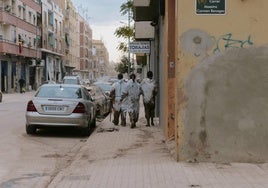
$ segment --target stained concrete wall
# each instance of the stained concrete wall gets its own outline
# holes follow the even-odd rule
[[[185,91],[188,101],[184,120],[187,127],[184,134],[186,140],[184,147],[183,153],[188,156],[197,157],[202,160],[251,161],[266,161],[268,154],[268,125],[268,48],[241,49],[236,49],[230,50],[218,56],[212,56],[201,63],[191,70],[185,82]]]
[[[268,1],[264,0],[254,1],[228,1],[226,9],[226,15],[218,16],[202,16],[196,15],[194,11],[195,5],[194,1],[182,0],[177,3],[179,21],[178,25],[179,37],[177,40],[179,48],[177,54],[177,70],[176,74],[177,84],[177,118],[176,116],[178,137],[176,141],[178,142],[178,159],[183,160],[235,162],[261,162],[268,161],[268,58],[268,52],[267,23],[268,13],[265,7],[268,7]]]

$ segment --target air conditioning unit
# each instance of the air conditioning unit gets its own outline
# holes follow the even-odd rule
[[[5,8],[5,10],[9,12],[11,10],[11,6],[10,5],[6,5]]]
[[[45,66],[45,60],[41,60],[40,65],[41,66]]]
[[[37,60],[34,59],[30,60],[30,66],[36,66],[36,61]]]

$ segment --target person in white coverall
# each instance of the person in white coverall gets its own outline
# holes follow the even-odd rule
[[[122,104],[123,114],[123,118],[126,118],[127,111],[129,113],[131,128],[135,128],[139,117],[139,103],[141,92],[140,84],[136,81],[136,77],[135,74],[131,74],[130,77],[130,79],[127,84],[126,89],[127,90],[124,90],[121,98]]]
[[[123,118],[121,105],[121,101],[120,100],[122,95],[123,89],[124,91],[127,83],[124,81],[123,76],[121,73],[119,74],[118,75],[118,81],[113,84],[110,92],[110,96],[113,102],[112,103],[114,104],[112,104],[114,111],[114,117],[113,121],[114,125],[118,125],[119,123],[119,118],[121,114],[121,126],[126,126],[126,119]]]
[[[154,79],[153,81],[153,73],[152,71],[148,71],[147,74],[147,78],[143,79],[143,80],[141,83],[141,87],[143,98],[144,107],[145,111],[145,117],[147,121],[147,122],[146,126],[150,126],[150,122],[151,120],[151,125],[154,126],[154,122],[153,120],[155,113],[155,97],[157,94],[157,85],[155,81]]]

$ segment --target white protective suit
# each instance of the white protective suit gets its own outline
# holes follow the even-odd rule
[[[152,98],[154,99],[153,93],[156,89],[156,84],[155,80],[148,78],[146,78],[142,81],[141,86],[141,87],[143,95],[143,99],[144,103],[149,103],[152,99]]]
[[[140,84],[139,83],[135,81],[133,83],[133,80],[129,80],[127,83],[126,89],[123,91],[123,95],[126,95],[122,103],[122,107],[123,111],[132,112],[139,112],[139,103],[141,92]]]
[[[138,82],[134,81],[132,79],[128,81],[125,92],[123,90],[122,99],[123,99],[122,104],[123,115],[123,119],[127,119],[126,118],[127,111],[129,114],[131,124],[131,128],[137,127],[136,126],[136,122],[138,121],[139,115],[139,103],[141,92],[140,84]]]
[[[119,111],[121,110],[121,103],[120,101],[123,91],[126,90],[127,82],[122,79],[117,82],[115,82],[112,86],[112,90],[115,90],[115,97],[113,105],[114,110]]]

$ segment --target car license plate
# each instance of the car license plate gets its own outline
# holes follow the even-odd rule
[[[64,107],[62,106],[44,106],[44,110],[47,112],[51,112],[52,111],[56,112],[60,112],[64,111]]]

